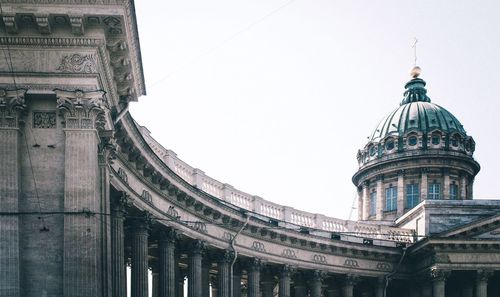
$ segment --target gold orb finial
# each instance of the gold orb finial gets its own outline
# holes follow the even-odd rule
[[[411,73],[410,73],[412,78],[416,78],[420,76],[421,72],[421,68],[418,66],[414,66],[411,71]]]

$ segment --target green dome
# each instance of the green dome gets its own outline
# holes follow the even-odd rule
[[[462,125],[455,116],[444,108],[431,102],[425,88],[426,82],[419,77],[415,77],[405,85],[404,98],[401,102],[399,107],[390,113],[381,121],[368,139],[368,143],[358,153],[358,163],[362,166],[387,158],[392,158],[410,151],[420,151],[424,154],[429,151],[451,151],[471,156],[475,149],[475,141],[467,135]]]

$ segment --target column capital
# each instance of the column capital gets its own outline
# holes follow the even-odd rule
[[[231,263],[234,258],[234,252],[226,250],[223,251],[217,254],[217,258],[219,263],[227,264]]]
[[[347,274],[344,280],[345,284],[354,286],[355,285],[360,281],[360,276],[352,274]]]
[[[260,270],[262,267],[262,263],[261,259],[255,258],[251,258],[251,259],[247,261],[246,266],[248,267],[250,271],[260,271]]]
[[[322,281],[327,275],[327,273],[325,271],[319,270],[315,270],[311,272],[310,276],[312,280],[319,281],[317,280]]]
[[[163,228],[158,234],[158,241],[161,243],[166,243],[175,244],[175,242],[179,239],[179,235],[177,231],[174,229],[169,227],[167,228]]]
[[[405,172],[405,170],[404,169],[400,169],[399,171],[398,169],[398,175],[400,176],[404,176]]]
[[[192,255],[200,255],[204,253],[206,246],[205,242],[200,240],[193,240],[189,245],[190,250]]]
[[[430,276],[433,282],[434,281],[444,281],[450,276],[451,272],[450,270],[440,269],[441,268],[432,267],[430,271]]]
[[[284,265],[280,267],[280,275],[283,277],[290,277],[294,272],[295,274],[296,269],[290,265]]]
[[[105,122],[104,117],[104,109],[106,108],[104,100],[105,91],[98,91],[84,92],[80,90],[70,91],[55,89],[57,100],[57,107],[64,118],[66,127],[72,129],[92,129],[103,130]]]
[[[485,270],[481,269],[476,271],[476,279],[479,281],[487,282],[489,279],[490,278],[493,276],[494,272],[493,270]]]
[[[24,97],[27,90],[23,89],[10,90],[2,89],[0,87],[0,127],[9,128],[16,128],[19,126],[20,118],[26,108]]]
[[[123,217],[127,214],[127,209],[131,207],[132,203],[129,195],[125,192],[121,192],[120,195],[116,196],[111,199],[111,207],[112,215],[116,216],[117,217]]]
[[[148,233],[150,230],[153,223],[153,219],[152,214],[146,211],[142,211],[140,214],[129,219],[132,230],[139,233],[144,232]]]

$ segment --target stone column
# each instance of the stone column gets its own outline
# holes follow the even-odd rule
[[[310,297],[321,297],[322,295],[322,282],[325,275],[325,273],[321,271],[317,270],[315,271],[314,271],[311,277],[311,288]]]
[[[220,256],[219,254],[218,269],[219,293],[219,297],[231,297],[230,274],[230,264],[233,258],[233,253],[228,251],[224,251]]]
[[[421,291],[421,297],[432,297],[432,283],[428,280],[422,284]]]
[[[19,180],[20,172],[19,156],[20,148],[19,118],[25,108],[24,99],[24,94],[27,90],[21,90],[7,91],[0,88],[0,211],[16,213],[19,211],[19,193],[21,189]],[[1,215],[0,221],[0,296],[8,296],[16,297],[20,296],[19,241],[19,219],[17,215]]]
[[[386,278],[384,277],[379,277],[376,279],[375,290],[375,297],[384,297],[385,293],[386,285]]]
[[[202,264],[202,296],[205,297],[209,297],[210,295],[210,274],[211,262],[207,259],[203,259]]]
[[[204,250],[205,244],[201,240],[197,240],[192,243],[190,249],[191,251],[189,259],[188,276],[188,297],[202,297],[202,254]]]
[[[384,204],[385,206],[384,199],[383,179],[383,176],[381,175],[377,177],[377,184],[376,188],[377,193],[376,198],[376,220],[380,220],[383,218]]]
[[[401,217],[404,213],[405,204],[404,189],[405,184],[404,183],[404,170],[400,170],[398,173],[397,188],[397,217]]]
[[[420,201],[427,200],[428,194],[428,179],[427,172],[428,172],[427,168],[422,168],[421,177],[421,182],[420,197]]]
[[[487,297],[487,292],[488,282],[489,278],[493,275],[493,271],[485,270],[479,270],[477,271],[476,282],[476,293],[475,297]]]
[[[151,221],[150,214],[146,212],[140,217],[132,220],[132,256],[131,279],[131,297],[148,297],[148,237]]]
[[[241,270],[239,264],[239,262],[236,262],[233,267],[233,276],[232,285],[233,285],[232,292],[232,296],[230,297],[241,297]]]
[[[152,297],[159,297],[159,276],[158,265],[156,262],[152,267]]]
[[[265,271],[263,274],[261,283],[262,287],[262,297],[274,297],[274,291],[275,285],[274,272],[270,271],[270,267],[266,267]]]
[[[444,170],[443,168],[443,195],[444,199],[449,200],[450,198],[450,179],[449,170],[445,168]]]
[[[76,91],[71,92],[56,90],[57,106],[64,119],[65,149],[64,212],[76,212],[87,211],[91,213],[101,213],[101,194],[98,163],[98,145],[100,141],[97,130],[102,130],[104,121],[103,91],[89,92]],[[99,216],[87,216],[83,215],[65,215],[64,218],[63,295],[68,297],[75,296],[98,296],[102,295],[104,275],[102,264],[105,260],[105,252],[102,247],[103,227]]]
[[[158,297],[175,297],[176,285],[176,275],[175,246],[177,234],[174,229],[168,228],[169,229],[162,230],[159,235],[159,261],[158,265],[159,270],[158,281]]]
[[[294,292],[294,297],[306,297],[307,295],[307,287],[302,274],[300,273],[298,273],[295,278],[294,280],[294,284],[293,288]]]
[[[343,297],[353,297],[354,287],[358,280],[359,279],[358,276],[352,275],[346,275],[343,286],[342,290],[343,292]]]
[[[370,202],[369,183],[369,181],[365,181],[362,186],[363,206],[363,215],[362,219],[367,221],[370,215],[370,206],[371,208]]]
[[[291,280],[292,268],[288,265],[284,265],[281,269],[280,273],[279,286],[279,297],[290,297],[290,288]]]
[[[111,205],[111,258],[112,284],[112,296],[117,297],[126,296],[126,268],[125,263],[124,240],[124,228],[123,230],[125,216],[126,212],[126,208],[130,205],[130,201],[126,193],[122,192],[118,197],[113,197]]]
[[[260,293],[260,278],[261,260],[259,259],[253,258],[248,264],[248,297],[259,297]]]
[[[450,271],[439,269],[433,268],[431,271],[432,285],[432,289],[433,297],[445,297],[445,284],[446,280],[450,273]]]

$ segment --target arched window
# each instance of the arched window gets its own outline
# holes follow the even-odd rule
[[[441,134],[436,132],[434,133],[432,133],[431,139],[431,143],[434,145],[439,145],[441,141]]]
[[[394,140],[390,139],[388,139],[385,144],[385,147],[387,151],[390,151],[394,149]]]
[[[408,138],[408,145],[413,146],[417,145],[418,139],[416,135],[410,135]]]

